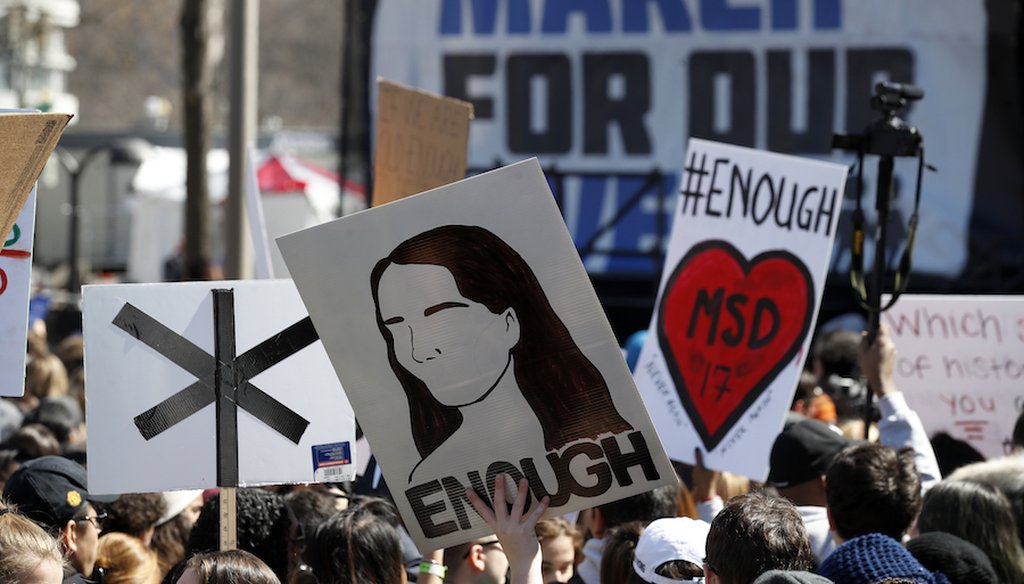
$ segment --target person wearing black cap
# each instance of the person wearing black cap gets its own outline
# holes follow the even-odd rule
[[[45,456],[27,462],[9,478],[5,485],[3,495],[7,502],[15,504],[22,513],[47,529],[53,534],[66,552],[70,565],[74,572],[65,576],[64,584],[86,584],[90,581],[83,576],[93,574],[99,535],[104,516],[96,512],[91,502],[109,502],[117,497],[91,497],[86,488],[86,471],[81,465],[59,456]]]
[[[771,452],[768,483],[796,505],[806,527],[815,559],[819,563],[835,549],[836,543],[833,539],[826,509],[826,470],[839,452],[857,442],[844,438],[838,429],[815,420],[804,420],[787,426],[776,439]],[[913,450],[915,466],[920,477],[922,488],[926,490],[939,481],[941,474],[926,432],[917,414],[909,408],[902,393],[896,389],[893,379],[896,352],[887,326],[883,324],[875,343],[868,346],[865,336],[860,347],[859,361],[869,385],[878,397],[881,418],[879,422],[879,443],[897,449],[908,447]]]

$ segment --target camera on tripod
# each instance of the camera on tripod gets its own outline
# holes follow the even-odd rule
[[[871,107],[883,113],[883,117],[869,124],[863,134],[837,134],[833,136],[832,147],[864,154],[894,157],[915,157],[919,156],[923,141],[918,129],[908,124],[897,115],[907,107],[909,102],[919,100],[925,96],[923,90],[911,84],[881,82],[875,85],[875,93],[871,100]]]

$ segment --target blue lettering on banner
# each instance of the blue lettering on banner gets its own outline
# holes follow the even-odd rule
[[[542,29],[543,34],[565,34],[567,27],[567,22],[570,14],[577,12],[585,15],[587,24],[586,29],[588,33],[611,33],[611,10],[607,0],[546,0],[545,5]]]
[[[468,22],[472,22],[471,33],[478,36],[492,36],[497,34],[498,10],[506,10],[506,30],[501,32],[510,35],[524,35],[535,32],[530,0],[441,0],[440,25],[441,36],[452,36],[464,34]],[[774,31],[793,31],[799,28],[799,0],[765,0],[764,5],[736,4],[734,0],[699,0],[699,25],[704,30],[714,32],[738,32],[759,31],[767,25]],[[569,18],[577,14],[585,19],[588,34],[605,34],[613,32],[612,7],[608,0],[544,0],[539,31],[546,35],[564,35],[567,31]],[[646,33],[656,29],[649,20],[651,5],[655,7],[662,29],[669,33],[684,33],[694,30],[693,19],[684,0],[626,0],[616,3],[621,9],[621,33]],[[841,0],[813,0],[812,23],[814,30],[837,30],[841,28],[842,12]],[[765,12],[769,15],[767,23],[763,17]]]
[[[655,0],[656,4],[660,10],[663,25],[666,32],[686,32],[692,30],[692,20],[683,3],[679,0]],[[623,3],[623,31],[630,33],[647,33],[651,28],[648,21],[648,8],[649,0],[637,0]]]

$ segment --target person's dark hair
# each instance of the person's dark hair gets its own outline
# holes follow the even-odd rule
[[[390,500],[381,497],[369,496],[364,496],[352,504],[379,517],[397,529],[401,524],[400,516],[396,507]]]
[[[987,484],[994,487],[1004,494],[1011,504],[1018,528],[1018,538],[1024,545],[1024,456],[1008,456],[977,463],[960,468],[946,479],[951,480],[966,480]]]
[[[600,581],[607,583],[636,584],[647,584],[636,572],[633,566],[636,547],[645,527],[646,522],[640,521],[631,521],[620,525],[609,531],[605,537],[605,542],[601,558],[600,571]]]
[[[1019,449],[1024,449],[1024,411],[1022,411],[1015,423],[1012,433],[1011,442],[1012,446]]]
[[[188,559],[183,559],[170,567],[166,572],[160,584],[178,584],[178,581],[185,571],[187,567]]]
[[[447,225],[426,231],[403,242],[373,267],[370,280],[378,327],[387,345],[389,361],[408,398],[413,438],[420,456],[425,458],[453,434],[462,423],[462,415],[458,408],[442,405],[420,379],[402,367],[397,358],[391,333],[385,325],[380,310],[378,285],[389,265],[436,265],[449,269],[462,296],[483,305],[496,315],[509,308],[515,310],[521,329],[520,341],[512,350],[515,360],[514,375],[524,396],[542,424],[546,449],[556,450],[569,443],[584,438],[595,438],[602,432],[620,433],[633,428],[616,410],[602,375],[576,345],[567,329],[551,307],[538,280],[525,260],[514,250],[491,232],[476,226]]]
[[[179,514],[164,523],[156,526],[150,545],[157,555],[161,571],[165,573],[178,563],[186,558],[186,546],[188,542],[191,528],[183,514]]]
[[[645,524],[660,518],[678,516],[678,487],[674,485],[666,485],[652,490],[598,506],[604,521],[606,529],[610,529],[628,522],[639,521]]]
[[[801,400],[809,404],[815,395],[815,391],[818,387],[818,382],[814,375],[808,371],[802,371],[797,384],[797,388],[792,400],[792,405],[795,405],[797,401]]]
[[[61,446],[56,436],[45,425],[33,423],[24,425],[13,434],[5,443],[5,448],[14,450],[16,454],[15,458],[18,463],[48,455],[59,455],[61,451]]]
[[[704,574],[701,566],[685,560],[672,560],[659,565],[655,570],[655,574],[674,580],[690,580],[703,577]]]
[[[1017,528],[1010,503],[1002,493],[990,485],[967,481],[946,480],[932,487],[925,496],[918,520],[918,526],[921,533],[937,531],[949,533],[960,537],[979,547],[989,557],[1001,583],[1018,584],[1024,582],[1024,551],[1017,536]]]
[[[379,515],[363,507],[354,507],[336,514],[321,524],[307,536],[307,542],[303,557],[320,584],[401,584],[404,568],[402,547],[398,530]]]
[[[759,492],[753,492],[733,497],[712,522],[706,542],[706,565],[717,574],[721,584],[747,584],[763,573],[770,570],[810,570],[814,564],[807,533],[799,513],[792,503],[782,497],[771,497]]]
[[[24,425],[37,423],[47,427],[62,445],[67,445],[72,431],[79,427],[83,420],[83,416],[80,408],[75,400],[68,396],[42,398],[36,408],[27,413],[23,421]]]
[[[200,584],[281,584],[284,580],[278,577],[273,570],[257,556],[243,550],[230,550],[198,554],[190,558],[186,563],[186,569],[193,569],[198,576]]]
[[[912,524],[921,507],[921,480],[914,464],[913,451],[907,447],[898,451],[878,443],[864,443],[848,447],[836,455],[826,473],[826,499],[836,532],[845,540],[871,533],[881,533],[899,541]]]
[[[846,378],[859,377],[858,350],[861,338],[860,333],[844,329],[835,329],[822,334],[814,344],[812,351],[813,357],[819,360],[823,368],[825,377],[836,375]]]
[[[236,519],[238,548],[250,552],[267,564],[283,582],[287,577],[289,530],[291,522],[287,508],[279,495],[257,488],[238,488],[236,492]],[[190,535],[187,555],[203,552],[210,552],[219,549],[219,497],[215,496],[206,501]]]
[[[311,489],[299,489],[288,493],[284,497],[284,502],[292,511],[307,533],[334,514],[338,512],[335,503],[335,497],[322,491]]]
[[[100,511],[108,513],[108,517],[104,524],[104,532],[121,532],[140,538],[149,528],[154,526],[166,510],[166,504],[163,497],[160,493],[130,493],[121,495],[114,501],[108,503],[96,504]]]

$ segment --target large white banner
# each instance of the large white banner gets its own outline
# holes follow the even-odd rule
[[[470,130],[470,167],[482,168],[532,155],[562,171],[595,173],[566,181],[562,207],[577,244],[587,241],[601,223],[612,217],[638,186],[636,179],[617,175],[661,169],[667,184],[678,184],[677,166],[688,136],[851,164],[855,157],[831,150],[832,132],[858,133],[879,114],[868,107],[873,86],[879,79],[913,83],[925,88],[925,100],[914,104],[906,117],[925,137],[928,161],[940,169],[942,179],[926,174],[924,191],[928,212],[922,214],[914,268],[928,273],[958,275],[965,262],[985,85],[985,6],[980,0],[799,0],[592,0],[576,2],[541,0],[381,0],[376,17],[372,74],[473,102],[475,114]],[[650,250],[671,204],[659,209],[652,192],[597,243],[597,249]],[[896,217],[906,220],[912,207],[916,165],[909,160],[897,163]],[[660,267],[643,257],[587,257],[590,271],[655,272]],[[872,196],[876,166],[869,158],[864,180]],[[831,269],[845,272],[849,264],[848,253],[839,253]],[[873,220],[873,205],[867,203],[868,219]]]
[[[672,236],[652,323],[633,375],[671,459],[693,463],[695,449],[702,450],[706,465],[761,480],[767,477],[769,452],[790,405],[807,351],[823,290],[847,169],[843,166],[693,139],[689,143]]]
[[[1024,296],[949,296],[903,295],[881,319],[891,327],[898,354],[895,370],[895,381],[909,403],[919,414],[930,436],[941,433],[965,442],[988,458],[1003,456],[1017,418],[1024,409]]]

